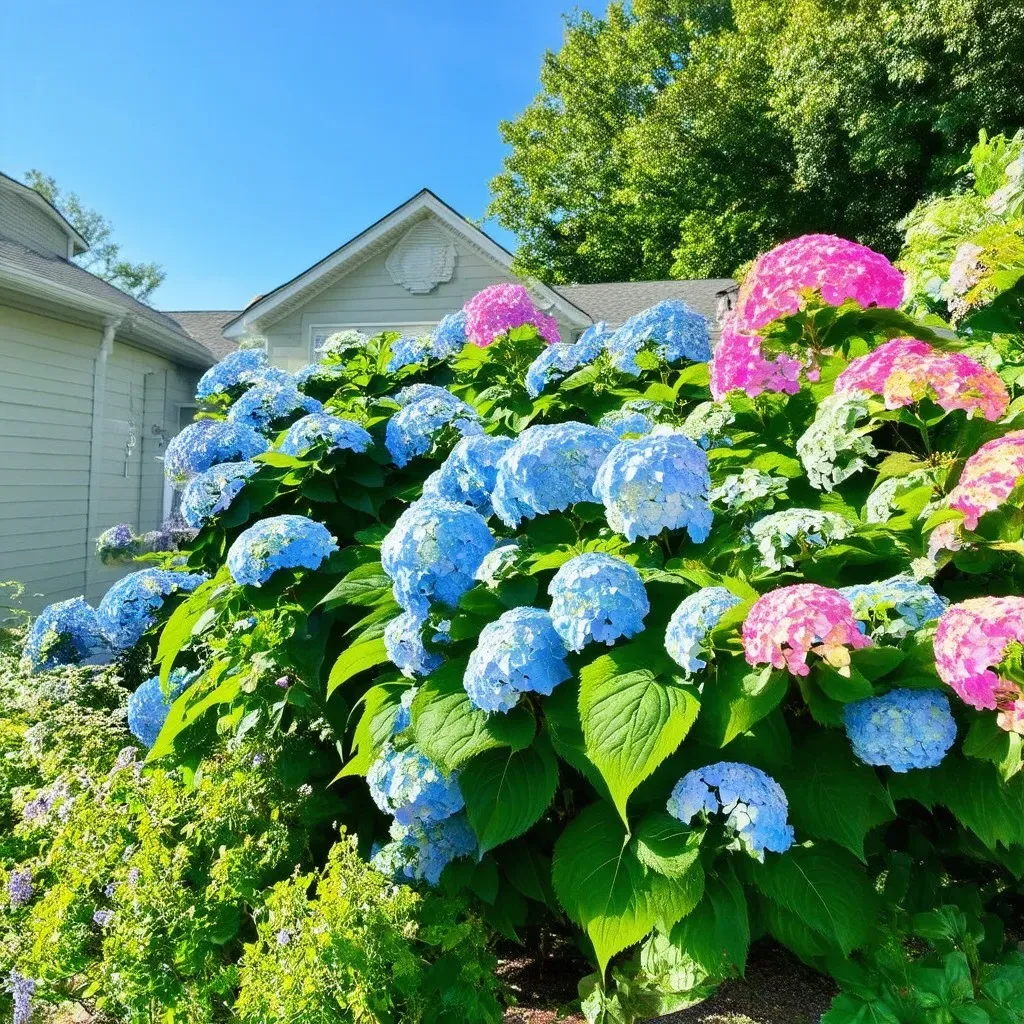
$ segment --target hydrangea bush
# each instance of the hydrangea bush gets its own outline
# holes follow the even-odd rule
[[[342,817],[378,869],[401,883],[468,894],[492,927],[514,941],[570,928],[597,968],[584,987],[588,1015],[620,1020],[636,987],[689,978],[694,992],[744,970],[750,936],[766,933],[846,984],[854,968],[883,958],[892,923],[983,891],[984,915],[1008,914],[1024,848],[1024,563],[1024,503],[1018,461],[1020,346],[976,320],[966,337],[899,309],[914,287],[885,256],[834,236],[808,234],[756,260],[714,352],[703,319],[679,303],[664,303],[574,343],[561,341],[522,288],[488,289],[446,320],[409,363],[391,333],[324,357],[332,373],[307,376],[324,415],[355,424],[361,444],[282,444],[286,422],[258,423],[240,446],[230,406],[209,412],[212,425],[176,443],[166,462],[175,482],[242,458],[258,466],[225,501],[203,502],[202,529],[177,575],[206,582],[155,609],[130,634],[156,663],[169,712],[149,754],[151,764],[185,762],[217,735],[277,734],[307,724],[324,734]],[[196,674],[172,701],[175,669]]]

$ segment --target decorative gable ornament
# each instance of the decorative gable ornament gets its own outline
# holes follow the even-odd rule
[[[428,294],[439,284],[450,281],[454,274],[457,258],[457,250],[447,234],[427,219],[416,224],[406,233],[387,257],[386,266],[393,281],[413,294]]]

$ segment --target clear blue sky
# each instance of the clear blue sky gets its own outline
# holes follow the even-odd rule
[[[152,301],[162,309],[238,308],[316,261],[426,185],[471,219],[482,216],[488,201],[488,180],[500,169],[503,152],[497,122],[518,113],[536,93],[542,53],[560,44],[563,12],[577,5],[575,0],[408,0],[277,3],[182,0],[147,2],[0,0],[4,57],[0,64],[0,170],[20,179],[31,166],[41,169],[110,218],[127,257],[162,262],[168,277]],[[511,248],[515,240],[489,223],[486,229]]]

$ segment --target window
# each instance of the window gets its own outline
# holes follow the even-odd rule
[[[386,331],[397,331],[404,335],[420,336],[431,332],[435,323],[409,322],[388,324],[374,323],[359,323],[316,325],[310,326],[310,349],[311,357],[314,361],[318,359],[323,346],[328,337],[337,332],[347,330],[354,330],[371,336]]]

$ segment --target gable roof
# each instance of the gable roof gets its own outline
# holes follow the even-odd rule
[[[196,311],[165,311],[164,315],[174,320],[185,332],[211,352],[219,361],[237,348],[236,342],[223,336],[223,327],[245,311]]]
[[[89,247],[88,243],[75,229],[59,210],[34,189],[0,171],[0,187],[14,193],[44,212],[49,218],[57,223],[64,232],[72,240],[74,254],[78,255],[87,251]]]
[[[624,282],[556,286],[557,290],[578,307],[585,311],[596,321],[606,321],[610,327],[617,327],[627,318],[665,299],[681,299],[692,309],[706,317],[714,331],[716,327],[720,297],[736,285],[730,278],[709,279]]]
[[[259,298],[226,325],[223,333],[229,338],[238,338],[256,324],[269,325],[306,301],[333,281],[374,253],[382,250],[404,233],[413,222],[432,214],[454,233],[507,271],[512,274],[512,255],[505,249],[428,189],[423,190],[303,272]],[[581,327],[588,326],[592,318],[562,292],[541,283],[530,281],[531,290],[571,322]]]
[[[40,253],[0,234],[0,282],[21,294],[32,295],[113,318],[125,324],[119,330],[137,336],[190,365],[206,367],[213,363],[209,350],[195,339],[170,317],[152,308],[59,255]]]

